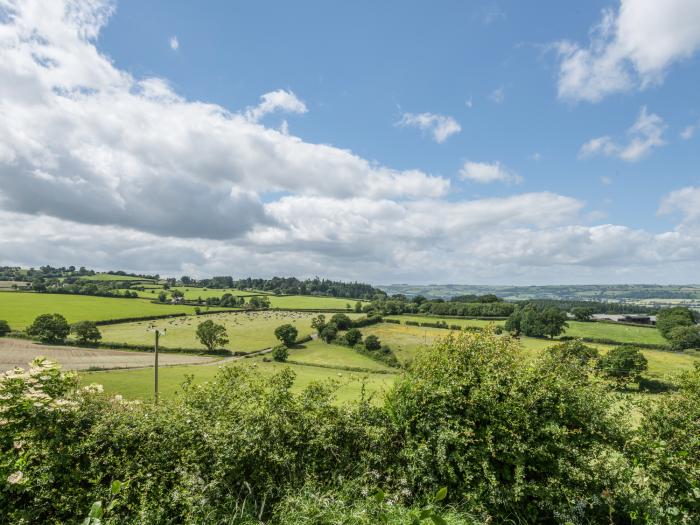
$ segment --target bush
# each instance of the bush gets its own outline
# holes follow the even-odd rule
[[[595,347],[591,347],[584,344],[579,339],[562,343],[548,348],[547,351],[556,359],[566,360],[578,365],[584,366],[588,365],[599,358],[599,352]]]
[[[338,333],[337,327],[333,324],[329,324],[325,325],[321,331],[320,337],[324,342],[329,343],[333,342],[336,337]]]
[[[272,351],[272,356],[274,361],[283,362],[287,361],[289,354],[288,346],[282,344],[274,347]]]
[[[668,335],[668,339],[671,347],[674,351],[681,351],[689,349],[700,349],[700,326],[677,326],[671,329]]]
[[[276,328],[274,332],[276,338],[288,347],[294,345],[298,335],[298,331],[296,327],[290,324],[285,324]]]
[[[669,338],[672,329],[681,326],[692,326],[695,322],[695,318],[693,312],[689,309],[685,307],[674,307],[660,310],[657,315],[656,327],[664,338]]]
[[[367,350],[371,351],[375,351],[381,349],[381,343],[379,339],[376,335],[370,335],[364,338],[364,345]]]
[[[610,349],[599,361],[599,368],[605,376],[612,378],[619,382],[621,386],[625,386],[630,382],[639,380],[641,373],[648,369],[648,364],[647,360],[637,347],[630,345],[621,345]]]
[[[344,336],[350,346],[354,346],[362,341],[362,334],[360,330],[356,328],[350,328]]]
[[[60,314],[57,313],[53,314],[43,314],[38,316],[31,325],[26,330],[27,334],[33,337],[37,337],[41,341],[47,343],[54,343],[63,342],[70,333],[70,327],[65,318]]]
[[[345,314],[341,313],[337,313],[332,316],[329,323],[334,324],[338,330],[347,330],[353,326],[352,320]]]
[[[79,343],[87,343],[91,342],[94,343],[98,341],[102,338],[100,331],[94,322],[90,321],[81,321],[71,326],[71,331],[75,336]]]
[[[0,337],[4,336],[11,332],[11,328],[6,320],[0,320]]]

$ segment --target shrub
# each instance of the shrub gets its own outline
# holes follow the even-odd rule
[[[356,328],[350,328],[344,336],[350,346],[354,346],[362,341],[362,334],[360,330]]]
[[[637,347],[630,345],[621,345],[610,349],[599,361],[599,368],[605,376],[615,379],[619,383],[624,386],[633,381],[638,381],[641,373],[648,369],[648,364],[647,360]]]
[[[4,336],[11,332],[10,326],[6,320],[0,320],[0,337]]]
[[[274,360],[279,362],[283,362],[287,361],[289,354],[288,345],[282,344],[274,347],[272,351],[272,356]]]
[[[70,332],[70,327],[65,318],[61,314],[55,313],[53,314],[45,314],[39,315],[27,329],[27,334],[33,337],[37,337],[41,341],[47,343],[52,343],[63,342]]]
[[[341,313],[337,313],[332,316],[329,322],[335,325],[338,330],[347,330],[352,327],[353,323],[351,319],[345,314]]]
[[[364,345],[367,350],[371,351],[375,351],[381,349],[381,343],[379,339],[376,335],[370,335],[364,338]]]
[[[71,326],[71,332],[75,335],[77,340],[81,343],[96,342],[102,338],[101,334],[96,324],[91,321],[81,321]]]
[[[288,347],[294,345],[298,335],[298,331],[296,327],[291,324],[285,324],[276,328],[274,332],[276,338]]]
[[[333,324],[329,324],[325,325],[321,331],[320,335],[321,339],[327,343],[331,343],[336,337],[338,333],[337,327]]]
[[[700,326],[676,326],[670,330],[668,337],[671,347],[674,351],[682,351],[688,349],[700,349]]]
[[[585,366],[598,359],[599,353],[595,347],[591,347],[584,344],[579,340],[572,340],[548,348],[547,350],[554,358],[564,360],[570,361],[578,365]]]
[[[681,326],[692,326],[695,322],[694,314],[691,310],[685,307],[674,307],[660,310],[657,315],[656,327],[664,338],[669,338],[672,329]]]

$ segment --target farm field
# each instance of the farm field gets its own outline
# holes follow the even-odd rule
[[[197,324],[210,319],[226,327],[230,342],[225,348],[234,351],[251,351],[265,349],[279,343],[273,332],[278,326],[288,323],[297,327],[300,338],[312,334],[311,321],[316,314],[300,312],[260,311],[255,312],[233,311],[229,313],[209,314],[151,321],[123,323],[101,327],[104,341],[134,344],[151,344],[153,336],[149,328],[167,329],[167,335],[161,340],[164,347],[203,348],[196,335]]]
[[[128,299],[62,294],[45,294],[21,292],[3,292],[0,296],[0,319],[6,319],[14,330],[27,328],[38,315],[46,313],[60,313],[71,323],[83,320],[89,320],[96,321],[112,319],[181,313],[194,313],[194,307],[182,305],[161,305],[138,299]]]
[[[176,287],[172,287],[168,290],[165,290],[161,287],[156,287],[146,286],[145,291],[135,290],[140,297],[152,299],[156,299],[158,295],[161,291],[165,291],[169,297],[172,290],[182,291],[186,300],[196,300],[200,297],[205,300],[208,298],[215,297],[219,298],[226,293],[230,293],[234,296],[242,296],[246,297],[256,295],[266,295],[268,294],[232,289],[213,289],[190,287],[180,286]]]
[[[625,343],[667,344],[667,341],[664,339],[656,328],[597,322],[586,322],[568,321],[569,327],[563,335],[577,337],[603,338]]]
[[[271,308],[286,308],[311,310],[320,309],[336,309],[345,310],[348,304],[352,309],[357,301],[353,299],[316,296],[278,296],[270,295]]]
[[[25,368],[36,357],[41,356],[60,363],[64,369],[77,370],[84,370],[97,368],[112,369],[119,368],[152,367],[154,358],[153,353],[143,352],[121,351],[106,349],[94,349],[44,345],[21,339],[7,338],[0,338],[0,372],[19,367]],[[183,354],[164,354],[159,355],[159,363],[163,366],[183,364],[206,363],[213,363],[221,358],[196,356]]]
[[[492,320],[470,319],[451,317],[423,316],[416,315],[391,315],[384,318],[399,320],[404,325],[406,321],[434,323],[438,321],[444,321],[449,325],[458,325],[462,327],[468,326],[479,327],[485,327],[491,324],[504,326],[505,320]]]
[[[154,282],[153,280],[140,277],[128,276],[103,273],[92,275],[86,275],[79,277],[81,280],[96,281],[138,281],[146,283],[146,282],[150,283]]]
[[[265,375],[270,375],[287,367],[296,374],[294,388],[299,391],[313,382],[332,381],[338,385],[336,395],[339,402],[359,399],[364,382],[367,393],[381,394],[391,386],[395,376],[387,374],[377,374],[353,372],[314,366],[269,362],[265,362],[260,358],[240,359],[219,366],[242,366],[251,368]],[[129,399],[147,400],[153,397],[153,369],[138,369],[136,370],[118,370],[106,372],[88,372],[80,374],[80,383],[86,385],[92,383],[102,384],[107,392],[113,394],[120,394]],[[187,375],[192,375],[195,384],[211,380],[218,371],[219,365],[205,366],[182,366],[163,368],[159,374],[160,395],[164,398],[173,397],[179,390]]]
[[[293,362],[315,365],[340,366],[378,370],[395,373],[397,369],[387,366],[382,363],[360,354],[352,349],[344,346],[331,344],[327,344],[319,340],[314,340],[304,344],[299,348],[291,348],[288,359]]]

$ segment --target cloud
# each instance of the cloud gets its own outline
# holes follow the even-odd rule
[[[560,98],[573,101],[597,102],[612,94],[641,89],[663,82],[669,68],[675,63],[692,56],[700,46],[700,3],[693,0],[622,0],[618,9],[604,9],[600,22],[590,30],[590,43],[586,46],[564,40],[554,45],[560,60],[558,92]]]
[[[246,109],[246,117],[253,122],[257,122],[266,115],[277,112],[300,114],[307,113],[308,110],[306,106],[293,92],[280,89],[275,91],[269,92],[261,96],[261,101],[259,105]]]
[[[679,190],[673,191],[662,200],[658,213],[664,215],[675,213],[679,213],[682,215],[684,224],[694,223],[700,221],[700,187],[686,187]]]
[[[173,36],[169,39],[169,43],[170,47],[173,51],[177,51],[179,48],[179,41],[177,37],[178,36]]]
[[[505,91],[503,87],[499,87],[493,91],[492,92],[489,97],[493,102],[497,104],[501,104],[504,102],[505,98]]]
[[[452,117],[443,115],[428,113],[412,114],[414,113],[404,113],[401,119],[395,125],[405,127],[415,127],[424,132],[429,132],[437,143],[444,143],[451,135],[461,132],[461,125]]]
[[[613,179],[611,177],[605,176],[601,176],[599,180],[604,185],[610,185],[613,183]]]
[[[627,144],[621,145],[607,135],[591,139],[582,145],[579,152],[579,159],[597,155],[610,156],[616,156],[623,160],[632,162],[640,160],[653,150],[666,144],[663,135],[667,127],[663,119],[656,114],[648,112],[647,107],[643,106],[634,124],[627,130],[628,140]]]
[[[473,162],[467,161],[460,170],[459,175],[462,180],[470,180],[481,184],[496,182],[504,182],[510,184],[517,184],[523,181],[523,177],[504,166],[498,161],[492,163],[484,162]]]
[[[686,126],[680,133],[679,136],[684,140],[689,140],[694,136],[695,132],[700,125],[700,122]]]
[[[484,6],[481,8],[479,17],[484,25],[489,25],[495,22],[506,19],[506,14],[497,4],[493,3]]]
[[[531,160],[532,160],[536,162],[540,161],[542,158],[542,157],[541,153],[537,152],[535,152],[530,156]]]

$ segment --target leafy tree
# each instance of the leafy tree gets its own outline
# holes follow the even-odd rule
[[[597,348],[585,345],[582,341],[578,340],[573,341],[568,341],[548,348],[548,352],[554,357],[563,360],[571,361],[580,365],[586,365],[600,357]]]
[[[56,313],[52,314],[43,314],[38,316],[27,330],[27,334],[34,337],[37,337],[40,341],[49,343],[54,342],[60,342],[64,341],[70,332],[70,327],[65,318],[61,314]]]
[[[638,381],[642,372],[648,369],[648,364],[647,360],[637,347],[630,345],[622,345],[611,348],[599,361],[599,368],[603,374],[618,381],[623,386],[632,381]]]
[[[293,345],[296,341],[298,335],[298,331],[296,327],[291,324],[283,324],[275,329],[274,333],[277,339],[281,341],[285,346],[289,347]]]
[[[357,301],[354,306],[354,311],[357,313],[361,313],[362,311],[362,305],[361,301]]]
[[[279,362],[283,362],[287,361],[289,353],[288,347],[284,344],[282,344],[274,347],[272,352],[272,356],[274,360]]]
[[[321,314],[319,314],[319,315],[313,318],[311,322],[311,326],[316,330],[319,336],[326,325],[325,315]]]
[[[4,336],[9,333],[11,332],[10,326],[6,320],[0,320],[0,337]]]
[[[593,308],[587,307],[574,307],[571,311],[577,321],[587,322],[591,321],[593,316],[594,312]]]
[[[332,316],[329,322],[333,324],[340,330],[349,330],[352,326],[352,320],[345,314],[341,313],[337,313]]]
[[[101,334],[97,326],[94,322],[85,320],[87,321],[81,321],[76,323],[71,326],[71,332],[75,335],[77,340],[82,343],[96,342],[102,338]]]
[[[568,326],[566,313],[555,307],[551,307],[543,309],[540,314],[542,323],[544,326],[544,335],[546,335],[553,339],[554,337],[563,333]]]
[[[184,298],[184,292],[181,291],[176,289],[173,289],[171,293],[171,297],[174,299],[177,299]]]
[[[196,331],[196,335],[199,340],[208,350],[212,351],[218,347],[222,347],[228,343],[229,341],[225,327],[211,320],[207,320],[200,323],[199,324]]]
[[[532,337],[541,337],[548,336],[552,338],[563,333],[565,328],[568,326],[566,314],[556,307],[547,307],[541,308],[532,304],[528,304],[523,307],[516,309],[508,318],[505,325],[506,330],[513,332],[517,335],[523,334]]]
[[[158,301],[162,303],[167,301],[167,294],[163,291],[161,291],[158,295]]]
[[[365,348],[370,351],[376,351],[381,349],[381,343],[379,339],[376,335],[370,335],[364,338],[364,342]]]
[[[663,337],[668,339],[673,328],[681,326],[691,326],[696,323],[694,316],[691,310],[685,307],[672,307],[674,308],[663,309],[658,312],[657,317],[656,326]]]
[[[321,331],[320,335],[321,339],[327,343],[331,343],[336,337],[338,333],[337,327],[334,324],[330,323],[325,325]]]
[[[265,296],[251,296],[248,303],[249,308],[256,309],[266,309],[270,307],[270,301],[269,297]]]
[[[344,336],[350,346],[354,346],[362,341],[362,334],[360,330],[356,328],[352,328],[346,332],[345,336]]]
[[[700,326],[676,326],[669,331],[668,339],[673,350],[678,351],[682,351],[688,349],[700,349]]]
[[[509,332],[514,333],[517,337],[521,334],[522,329],[523,309],[518,307],[513,313],[509,315],[505,323],[505,329]]]

